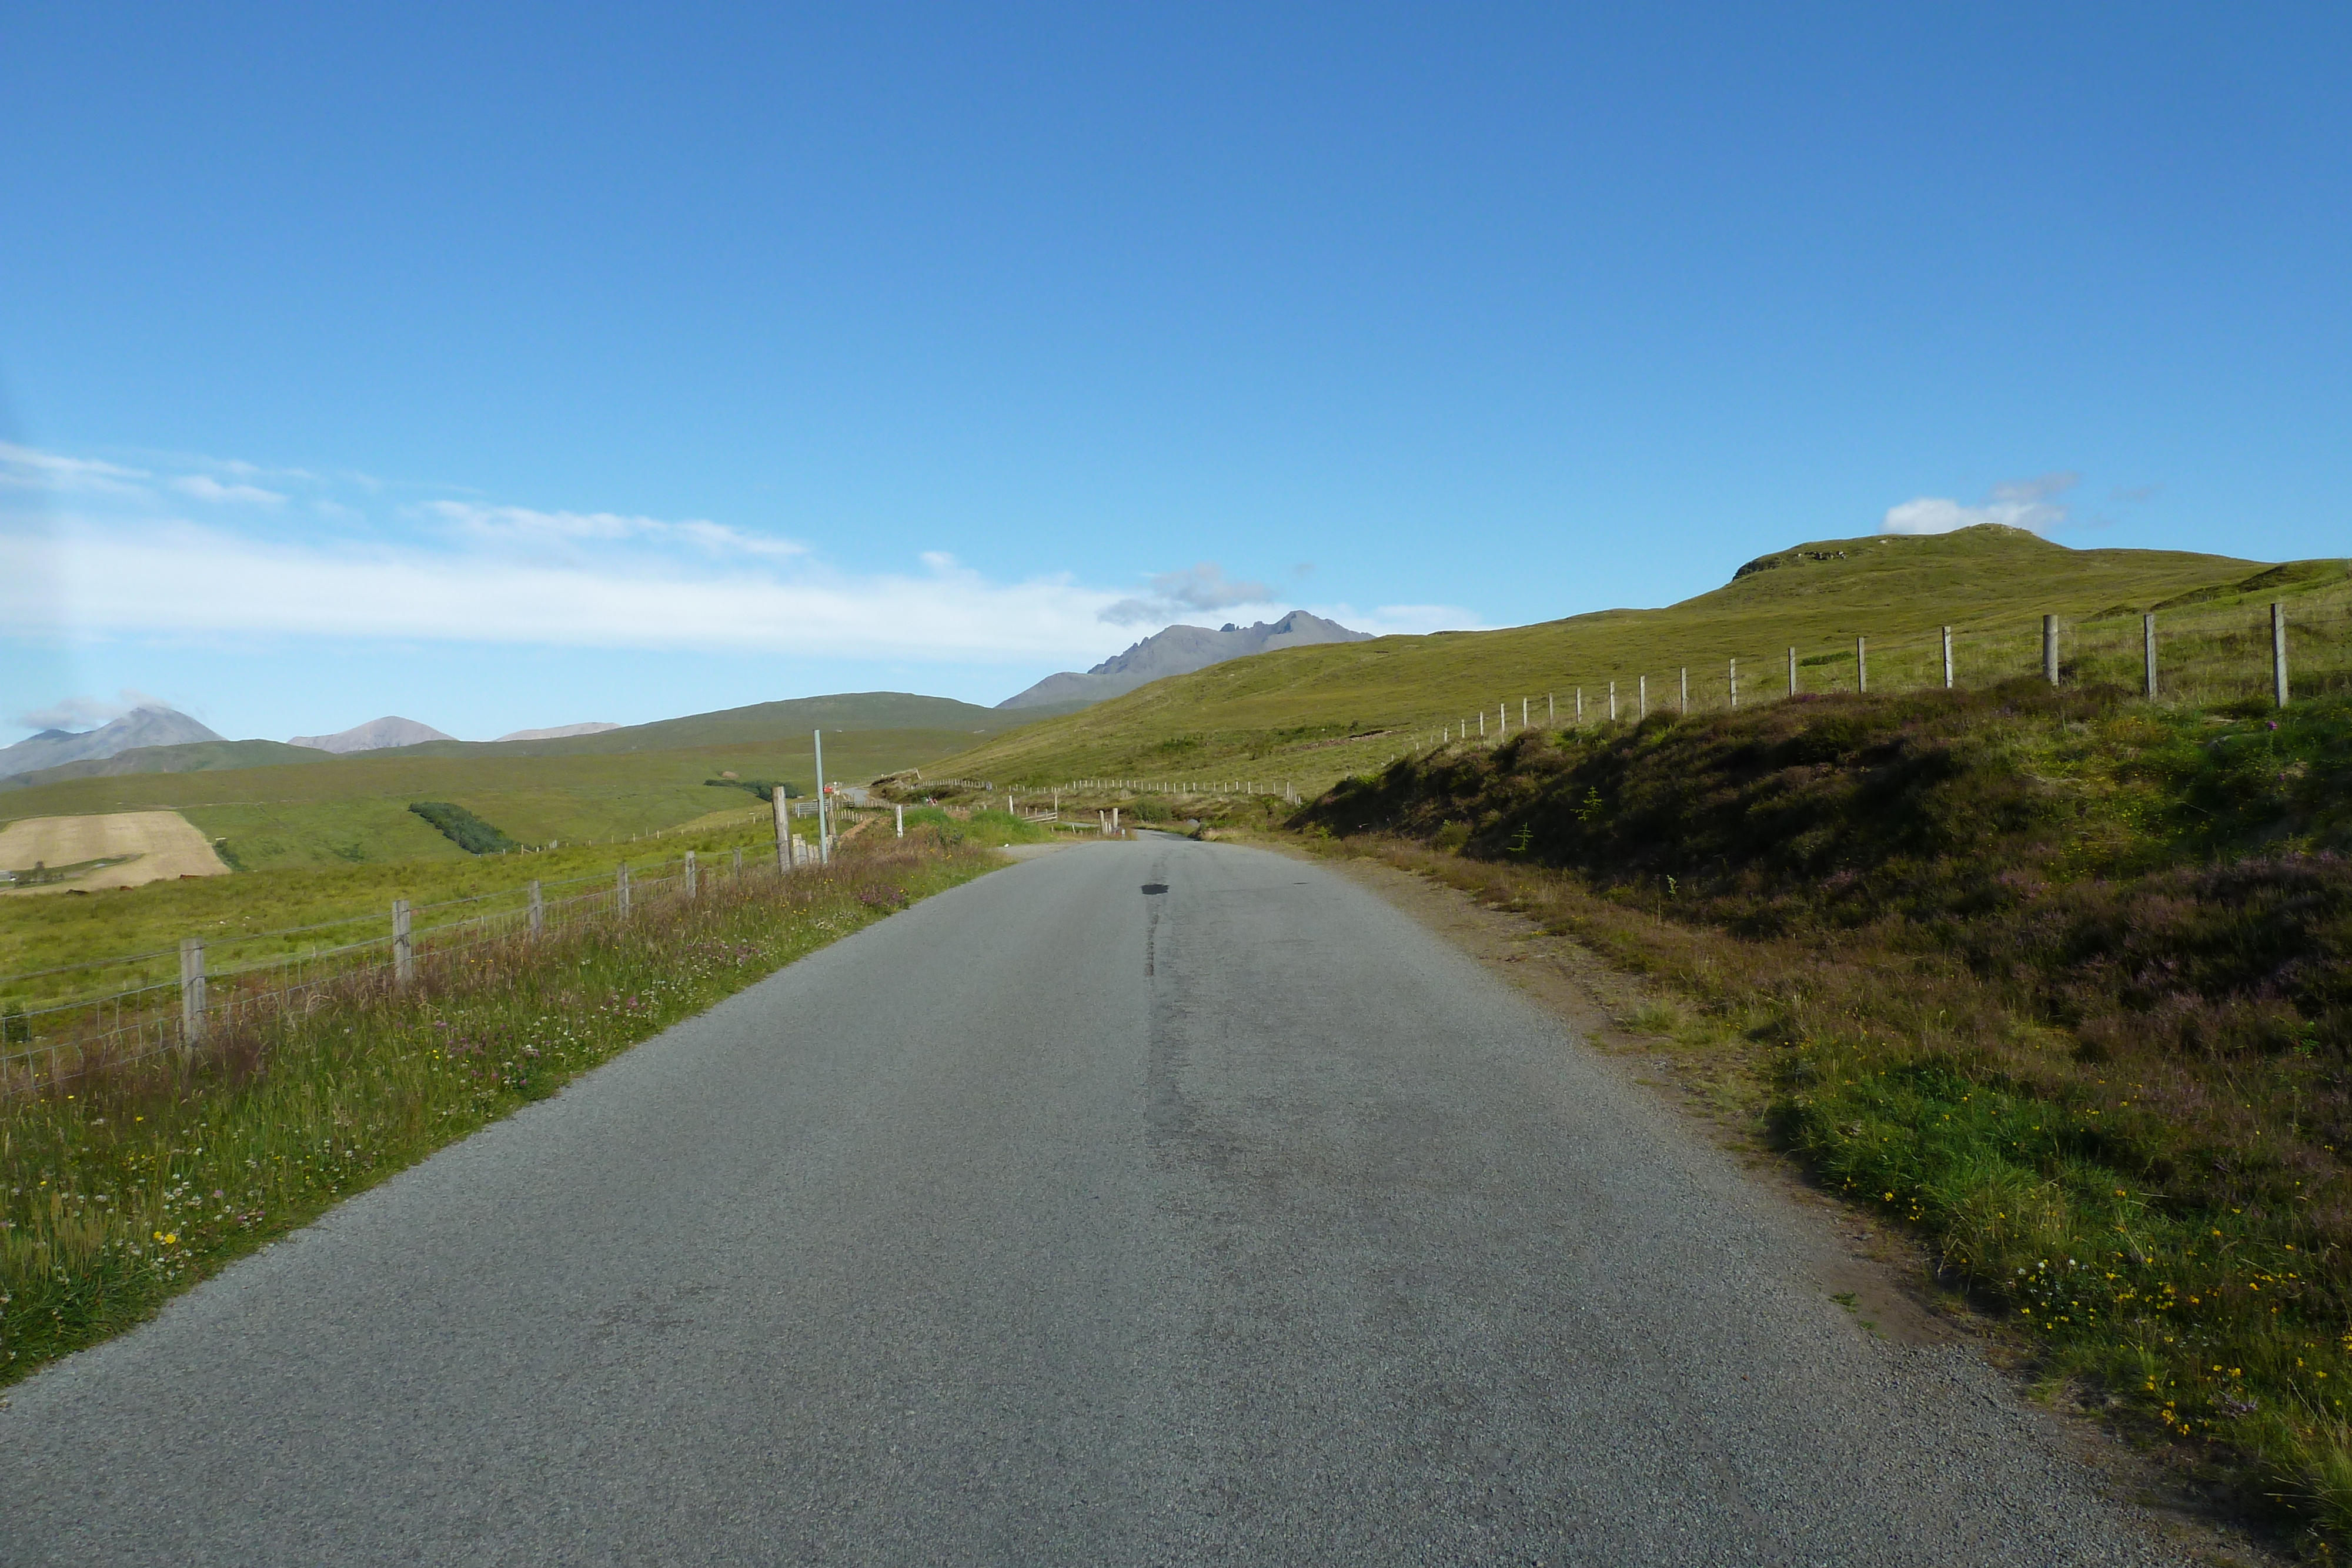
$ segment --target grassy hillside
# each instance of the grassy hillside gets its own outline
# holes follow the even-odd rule
[[[1444,748],[1343,784],[1301,814],[1302,824],[1509,902],[1681,997],[1689,1012],[1654,1019],[1699,1061],[1754,1062],[1779,1135],[1832,1186],[1932,1242],[1945,1274],[2042,1344],[2045,1375],[2082,1380],[2197,1466],[2232,1465],[2250,1497],[2285,1500],[2340,1540],[2352,1524],[2352,693],[2273,711],[2256,701],[2203,709],[2023,679],[1979,691],[1833,696]]]
[[[88,759],[0,779],[0,791],[73,779],[152,772],[201,772],[326,760],[331,754],[267,740],[202,742],[178,746],[132,748],[110,758]]]
[[[527,748],[574,745],[567,740],[472,747],[448,743],[255,768],[69,779],[0,794],[0,820],[160,808],[180,810],[243,871],[462,857],[464,852],[407,809],[415,800],[453,801],[523,844],[610,842],[668,829],[751,802],[752,796],[706,782],[729,770],[749,779],[786,780],[803,794],[814,787],[813,747],[807,733],[777,739],[772,721],[763,738],[728,738],[729,721],[708,742],[680,747],[547,754]],[[826,763],[834,777],[859,779],[925,762],[971,741],[968,729],[856,729],[827,737]]]
[[[1854,638],[1865,637],[1872,689],[1900,689],[1940,681],[1940,626],[1953,625],[1960,682],[1978,685],[2038,668],[2041,615],[2060,614],[2069,679],[2138,679],[2139,612],[2154,609],[2186,663],[2176,674],[2251,690],[2265,667],[2260,604],[2284,594],[2329,630],[2331,669],[2344,666],[2345,562],[2311,562],[2278,569],[2232,558],[2168,551],[2070,549],[2020,530],[1987,526],[1939,536],[1871,538],[1812,543],[1748,562],[1722,588],[1663,610],[1612,610],[1510,630],[1404,637],[1262,654],[1158,683],[1099,706],[984,742],[939,762],[938,771],[1026,785],[1087,777],[1293,779],[1313,790],[1410,747],[1419,733],[1484,714],[1491,727],[1503,703],[1515,728],[1524,697],[1539,722],[1550,693],[1565,723],[1581,685],[1588,716],[1600,716],[1612,680],[1629,716],[1644,675],[1653,712],[1671,706],[1687,668],[1695,710],[1725,706],[1731,660],[1738,659],[1746,703],[1786,695],[1786,649],[1798,648],[1803,690],[1850,691],[1855,686]]]

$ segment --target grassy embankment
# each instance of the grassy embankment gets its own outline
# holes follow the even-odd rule
[[[268,754],[302,759],[238,767],[265,743],[218,743],[160,748],[50,770],[21,787],[0,781],[0,820],[162,809],[181,810],[239,871],[463,859],[467,852],[408,809],[416,800],[453,802],[523,845],[615,843],[690,824],[750,798],[711,781],[730,771],[746,779],[782,779],[804,796],[815,782],[811,727],[825,726],[828,776],[855,780],[924,763],[1028,718],[938,698],[882,692],[769,704],[556,740],[495,743],[437,742],[343,758],[269,747]]]
[[[698,901],[651,899],[626,921],[562,929],[536,946],[516,937],[420,960],[418,983],[404,994],[356,977],[324,1009],[224,1031],[193,1066],[172,1060],[85,1079],[43,1096],[0,1104],[0,1385],[146,1317],[172,1295],[372,1185],[823,945],[991,867],[992,857],[926,835],[850,848],[827,871],[709,881]]]
[[[1612,679],[1630,716],[1644,674],[1654,714],[1673,705],[1687,667],[1695,712],[1725,707],[1730,661],[1737,658],[1744,706],[1786,695],[1785,649],[1800,648],[1804,691],[1852,691],[1855,683],[1854,638],[1866,637],[1871,690],[1913,689],[1941,683],[1939,625],[1952,624],[1959,683],[1977,687],[2038,669],[2041,615],[2060,614],[2068,681],[2137,683],[2142,611],[2159,614],[2168,694],[2182,700],[2214,700],[2264,689],[2268,666],[2264,605],[2283,597],[2293,613],[2300,692],[2352,676],[2346,631],[2352,593],[2342,560],[2273,568],[2231,558],[2169,551],[2070,549],[2017,530],[1988,527],[1933,537],[1831,540],[1777,553],[1720,589],[1660,610],[1611,610],[1526,627],[1285,650],[1169,679],[1073,716],[1048,719],[927,765],[927,771],[991,779],[1026,789],[1080,778],[1291,781],[1308,796],[1415,747],[1418,735],[1483,713],[1491,728],[1502,703],[1515,729],[1524,697],[1540,725],[1549,693],[1565,725],[1580,685],[1589,718],[1599,721]],[[1081,805],[1138,799],[1108,793]]]
[[[1344,785],[1301,814],[1301,826],[1516,906],[1677,996],[1684,1043],[1750,1067],[1770,1126],[1829,1185],[1929,1239],[1948,1276],[2035,1340],[2045,1374],[2092,1387],[2116,1414],[2291,1508],[2329,1539],[2352,1534],[2352,699],[2200,710],[2023,681],[1986,692],[1828,698],[1434,751]]]

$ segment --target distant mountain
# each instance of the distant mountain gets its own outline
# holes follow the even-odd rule
[[[108,758],[84,759],[0,779],[0,792],[73,779],[140,774],[207,772],[288,764],[324,764],[334,760],[332,754],[267,740],[217,740],[162,747],[134,747]]]
[[[603,733],[623,727],[615,722],[592,721],[559,727],[520,730],[496,737],[500,742],[556,739]]]
[[[455,738],[416,721],[392,716],[387,716],[333,735],[289,737],[289,745],[341,755],[414,745],[428,741],[447,740]]]
[[[1243,628],[1230,622],[1216,631],[1183,624],[1171,626],[1083,674],[1069,672],[1055,674],[997,706],[1001,710],[1055,706],[1063,709],[1100,702],[1171,675],[1186,674],[1233,659],[1287,647],[1370,641],[1373,634],[1357,632],[1302,611],[1293,611],[1277,622]]]
[[[110,758],[132,748],[219,741],[225,738],[193,718],[165,706],[141,706],[93,731],[75,733],[52,728],[0,750],[0,779],[85,760]]]

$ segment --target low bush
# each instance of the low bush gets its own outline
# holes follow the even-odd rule
[[[455,803],[439,801],[412,802],[408,810],[427,821],[446,837],[470,854],[505,853],[518,848],[516,842],[467,809]]]

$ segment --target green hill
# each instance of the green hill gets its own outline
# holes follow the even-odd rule
[[[1824,540],[1774,552],[1739,567],[1724,587],[1664,609],[1604,611],[1524,627],[1278,651],[1169,679],[1076,715],[1051,719],[939,759],[937,771],[1027,785],[1088,777],[1285,781],[1313,789],[1378,762],[1441,726],[1517,724],[1523,700],[1538,723],[1552,709],[1569,723],[1580,686],[1588,719],[1601,715],[1613,680],[1622,714],[1633,716],[1644,687],[1652,711],[1676,705],[1686,671],[1694,710],[1727,706],[1734,659],[1746,703],[1786,695],[1788,650],[1797,649],[1802,690],[1853,690],[1856,638],[1864,638],[1871,690],[1940,683],[1941,626],[1952,625],[1959,684],[1979,685],[2039,668],[2041,616],[2060,615],[2069,678],[2137,681],[2141,611],[2158,610],[2181,680],[2252,690],[2266,671],[2261,603],[2285,595],[2324,634],[2326,659],[2339,664],[2347,593],[2345,561],[2266,563],[2174,550],[2072,549],[2021,530],[1987,525],[1942,535]]]
[[[118,772],[54,769],[0,797],[0,820],[152,809],[178,810],[221,847],[231,865],[248,870],[463,857],[464,852],[408,809],[417,800],[454,803],[522,844],[625,840],[725,813],[740,816],[753,796],[709,782],[730,771],[748,779],[784,780],[804,794],[814,787],[812,729],[825,728],[828,775],[853,781],[914,766],[1034,718],[940,698],[878,692],[771,703],[562,739],[499,743],[439,742],[341,757],[263,741],[161,748]],[[238,755],[265,758],[266,766],[233,766]]]

